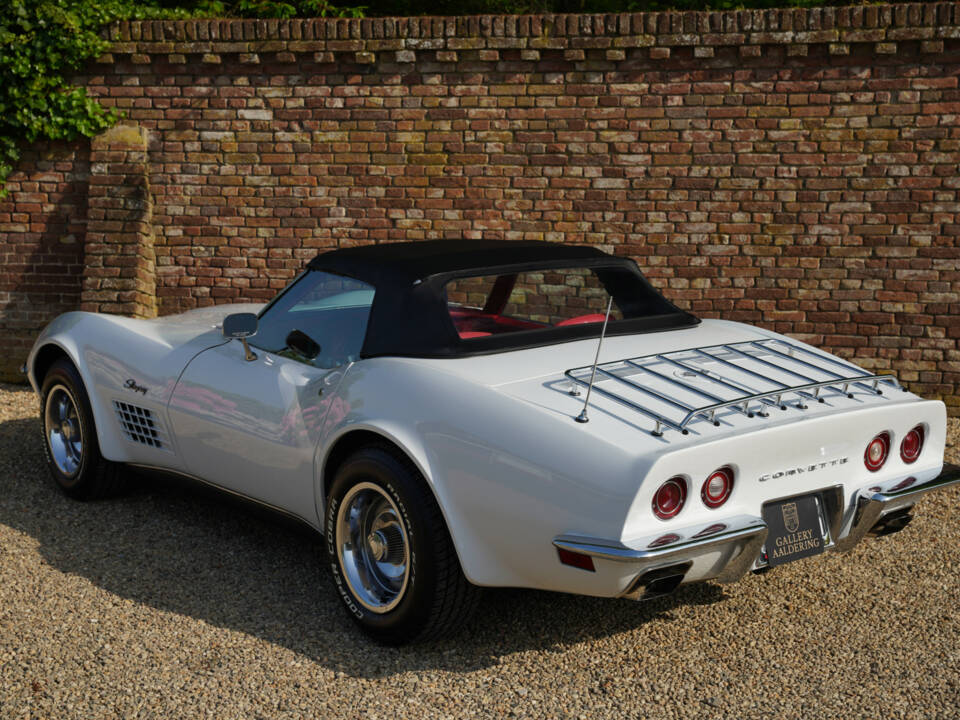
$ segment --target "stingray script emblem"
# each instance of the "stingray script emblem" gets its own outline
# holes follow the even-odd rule
[[[784,503],[781,507],[785,527],[789,533],[796,532],[799,526],[799,516],[796,503]]]
[[[148,389],[149,388],[140,385],[133,379],[128,379],[124,385],[125,388],[145,395]]]

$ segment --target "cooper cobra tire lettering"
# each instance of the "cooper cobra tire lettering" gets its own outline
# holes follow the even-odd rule
[[[366,634],[383,644],[394,645],[440,637],[455,631],[475,607],[480,590],[466,581],[441,511],[431,489],[415,465],[394,447],[375,445],[359,450],[343,462],[332,481],[327,502],[324,538],[334,584],[348,612]],[[368,587],[363,575],[355,577],[354,564],[348,574],[343,565],[349,553],[352,563],[369,561],[357,551],[356,529],[348,533],[336,526],[343,523],[347,512],[343,504],[349,501],[352,513],[357,493],[376,492],[373,487],[393,506],[396,520],[406,536],[407,567],[404,585],[396,585],[395,593],[375,609],[361,602],[358,591],[369,604],[385,597],[377,586]],[[368,487],[354,490],[360,484]],[[362,504],[357,512],[364,513]]]
[[[326,520],[326,530],[325,535],[327,552],[330,557],[330,568],[336,586],[341,598],[349,611],[360,620],[364,615],[362,608],[357,605],[345,587],[335,550],[334,541],[334,534],[337,511],[339,504],[339,498],[330,498]]]
[[[326,520],[326,532],[327,548],[329,553],[334,543],[333,537],[336,514],[339,503],[338,499],[331,498]]]

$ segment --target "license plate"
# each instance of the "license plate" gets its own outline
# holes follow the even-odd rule
[[[818,554],[824,551],[824,536],[818,497],[809,495],[763,505],[762,516],[768,527],[768,534],[766,545],[768,564],[771,567]]]

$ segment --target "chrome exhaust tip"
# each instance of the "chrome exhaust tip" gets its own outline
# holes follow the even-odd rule
[[[682,582],[693,563],[688,561],[679,564],[652,570],[640,575],[634,582],[624,597],[636,600],[649,600],[672,594]]]
[[[913,520],[912,509],[912,505],[884,516],[870,529],[869,534],[880,537],[892,534],[903,530]]]

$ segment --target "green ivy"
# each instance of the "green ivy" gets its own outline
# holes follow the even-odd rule
[[[110,45],[97,34],[105,25],[118,20],[131,19],[233,16],[253,17],[362,16],[363,6],[340,8],[324,0],[238,0],[231,2],[216,0],[184,0],[180,2],[157,0],[151,4],[129,0],[0,0],[0,188],[19,161],[23,145],[40,140],[72,140],[82,136],[90,137],[112,126],[119,118],[118,112],[103,107],[82,88],[69,84],[70,77],[92,59],[106,52]],[[7,191],[0,189],[1,198]]]
[[[116,116],[88,97],[82,89],[68,85],[66,76],[81,66],[84,61],[103,52],[107,44],[97,36],[97,30],[105,24],[125,15],[118,2],[74,3],[63,0],[0,0],[0,183],[6,179],[19,158],[19,144],[24,141],[69,139],[79,134],[92,135],[115,122]]]

